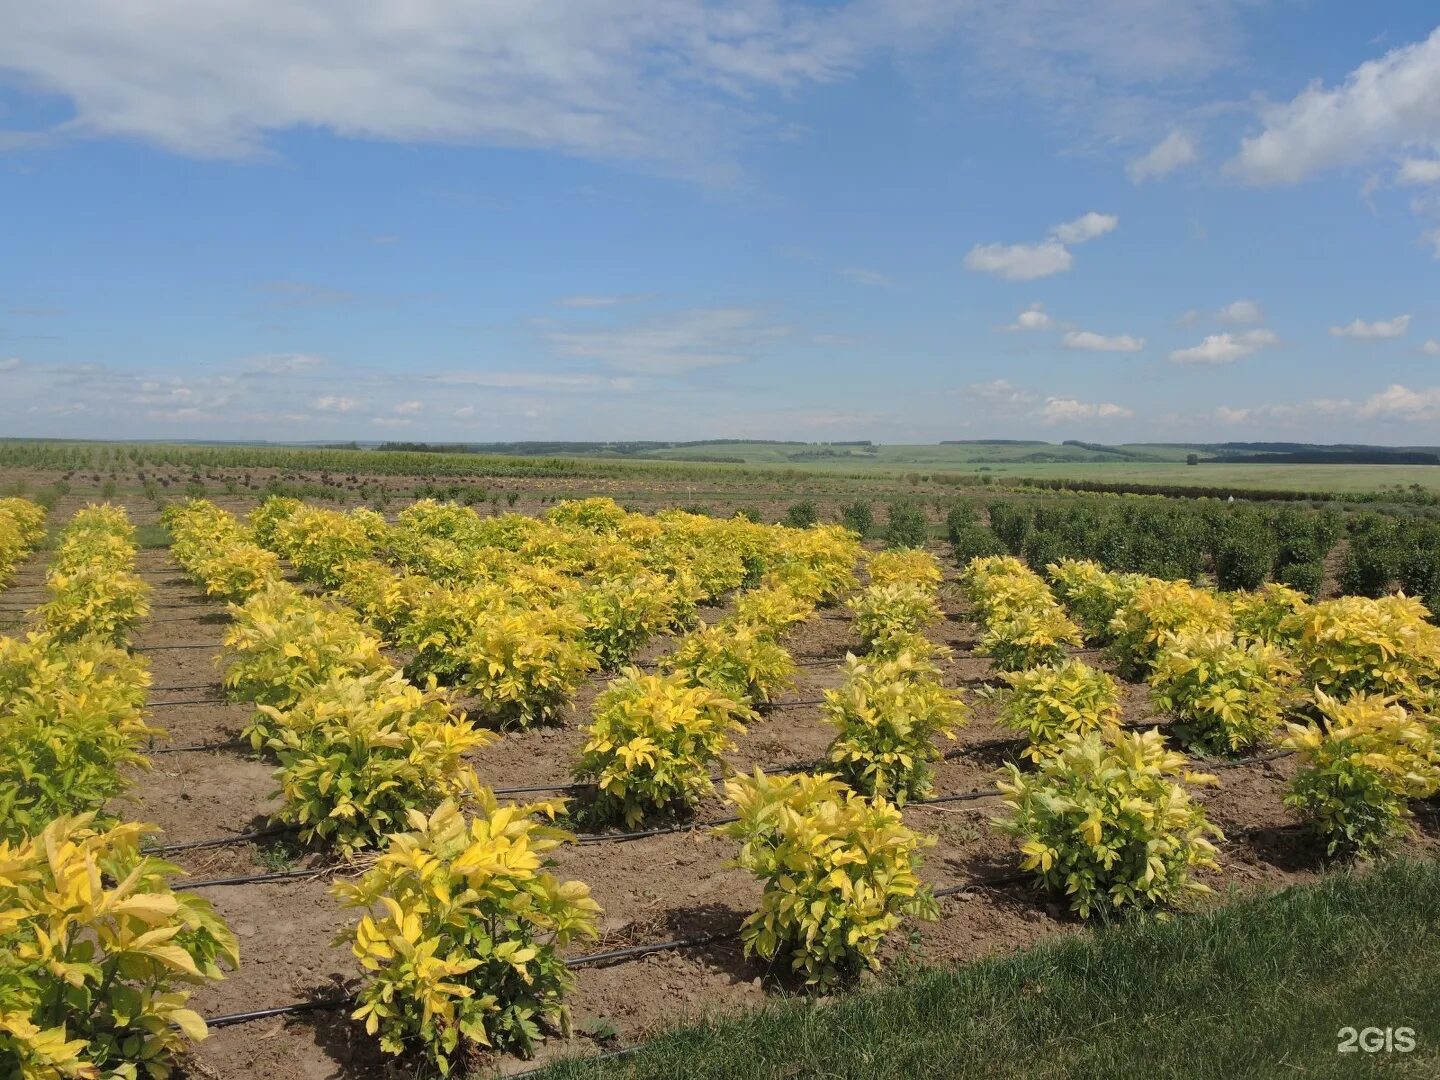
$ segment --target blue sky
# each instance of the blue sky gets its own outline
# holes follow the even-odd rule
[[[0,434],[46,436],[469,440],[763,437],[921,442],[953,437],[1440,442],[1440,28],[1434,4],[1270,0],[945,0],[820,2],[661,0],[536,2],[259,0],[101,0],[84,11],[30,0],[0,0]]]

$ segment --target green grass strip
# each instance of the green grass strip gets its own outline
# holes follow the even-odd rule
[[[1240,898],[1208,912],[1165,920],[1135,920],[1067,936],[961,968],[924,971],[900,985],[857,991],[824,1004],[781,998],[753,1013],[675,1030],[633,1054],[604,1062],[564,1061],[544,1072],[545,1080],[592,1078],[905,1078],[1185,1078],[1192,1080],[1268,1077],[1440,1077],[1440,863],[1398,861],[1362,874],[1344,874],[1272,895]],[[1414,1028],[1415,1050],[1339,1053],[1340,1031],[1344,1027]]]

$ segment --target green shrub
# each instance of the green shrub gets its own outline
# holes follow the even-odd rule
[[[1214,552],[1216,579],[1220,588],[1225,590],[1258,589],[1268,580],[1276,558],[1276,544],[1266,522],[1255,513],[1234,514],[1224,520],[1219,529]]]
[[[816,524],[819,519],[818,511],[815,502],[806,500],[794,503],[788,508],[782,523],[793,528],[808,528]]]
[[[1000,539],[987,527],[976,525],[951,534],[953,555],[956,561],[962,568],[975,558],[1005,554],[1005,548]]]
[[[867,537],[874,530],[875,520],[870,503],[862,500],[842,506],[840,518],[842,524],[863,538]]]
[[[929,527],[922,508],[913,502],[898,500],[890,504],[887,517],[887,526],[884,537],[887,546],[893,548],[914,548],[923,547],[928,539]]]
[[[1341,591],[1346,594],[1377,598],[1386,594],[1398,575],[1401,552],[1398,527],[1392,519],[1376,514],[1365,514],[1353,522],[1345,561],[1340,576]]]

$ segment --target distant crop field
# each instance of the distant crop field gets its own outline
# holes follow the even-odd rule
[[[1005,481],[1022,477],[1214,487],[1223,486],[1239,488],[1315,492],[1369,492],[1418,484],[1428,491],[1440,491],[1440,468],[1429,466],[1382,465],[1320,465],[1204,464],[1190,467],[1182,463],[1113,463],[998,464],[991,466],[988,474]]]

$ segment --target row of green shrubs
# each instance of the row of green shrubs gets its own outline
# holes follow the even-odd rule
[[[913,500],[899,499],[887,505],[885,523],[881,528],[871,504],[863,499],[841,506],[838,521],[843,525],[863,538],[878,536],[891,548],[916,548],[924,546],[930,536],[930,525],[924,509]],[[815,525],[821,520],[819,508],[812,500],[793,503],[787,510],[782,523],[790,527],[805,528]]]
[[[1349,537],[1340,573],[1341,590],[1347,594],[1378,597],[1396,589],[1424,597],[1440,596],[1440,522],[1370,512],[1347,520],[1332,508],[1268,507],[1207,501],[1073,496],[1064,500],[996,499],[981,509],[974,503],[956,503],[947,516],[947,535],[962,565],[973,557],[1006,553],[1021,556],[1036,571],[1065,557],[1093,561],[1110,570],[1139,573],[1161,578],[1195,580],[1208,573],[1222,590],[1256,589],[1273,580],[1314,598],[1325,579],[1327,559],[1342,537]]]

